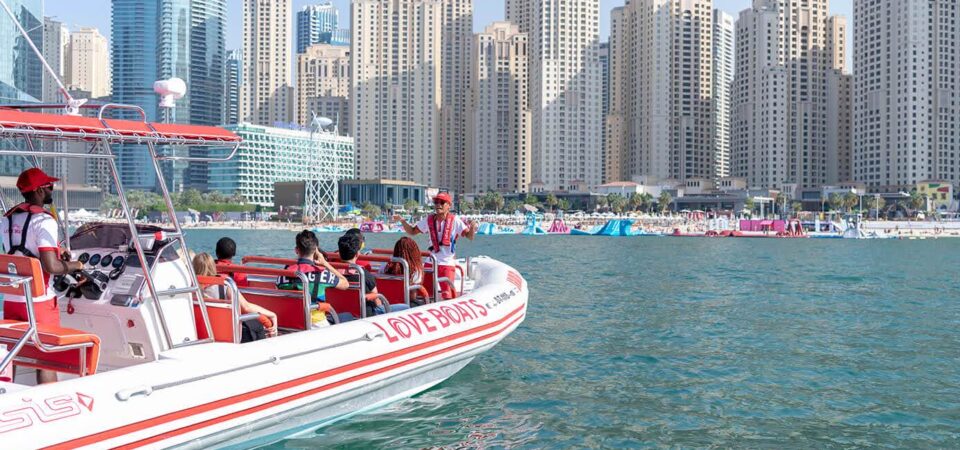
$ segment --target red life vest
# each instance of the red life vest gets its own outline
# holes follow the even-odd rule
[[[455,217],[452,213],[448,213],[444,221],[442,237],[437,227],[436,214],[430,214],[427,219],[431,242],[431,250],[439,253],[441,246],[451,246],[453,237],[451,236]]]
[[[8,236],[9,248],[7,254],[12,255],[19,252],[21,255],[34,258],[39,257],[28,250],[25,246],[28,231],[30,222],[33,216],[39,214],[46,214],[55,219],[57,218],[51,212],[40,206],[24,202],[15,206],[4,214],[8,221]],[[14,245],[13,241],[13,221],[12,216],[18,213],[26,213],[27,215],[24,221],[20,238],[20,244]]]

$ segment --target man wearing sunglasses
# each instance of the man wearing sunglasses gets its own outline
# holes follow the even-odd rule
[[[48,175],[38,168],[32,168],[20,173],[16,184],[25,201],[6,212],[4,219],[0,221],[0,237],[7,254],[16,254],[38,259],[47,285],[45,292],[33,292],[33,311],[38,325],[59,326],[60,317],[51,275],[65,274],[81,270],[84,266],[78,261],[69,261],[69,252],[61,252],[58,243],[59,228],[56,217],[44,207],[53,203],[53,195],[54,183],[60,180]],[[27,321],[26,299],[22,296],[5,295],[3,301],[4,319]],[[48,383],[57,381],[56,372],[38,371],[37,378],[39,383]]]
[[[395,220],[399,220],[406,233],[412,236],[422,233],[428,233],[431,241],[430,251],[437,263],[437,277],[454,280],[456,275],[456,264],[455,249],[457,237],[463,236],[473,241],[477,230],[477,224],[472,222],[466,223],[460,218],[451,213],[452,199],[448,193],[442,192],[433,198],[435,212],[422,219],[415,225],[411,225],[399,216],[395,216]],[[454,298],[457,294],[452,283],[445,283],[440,287],[444,299]]]

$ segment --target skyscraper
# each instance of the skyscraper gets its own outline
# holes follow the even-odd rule
[[[731,108],[732,100],[730,94],[734,77],[734,67],[735,49],[734,45],[735,23],[733,16],[718,9],[713,13],[713,80],[714,126],[714,174],[716,178],[728,177],[730,173],[731,123]]]
[[[529,47],[530,102],[532,113],[532,175],[531,190],[538,191],[566,190],[571,191],[586,190],[601,183],[601,96],[597,94],[601,88],[599,56],[599,2],[595,0],[506,0],[506,19],[519,27],[520,31],[528,35]]]
[[[4,12],[0,17],[0,88],[0,103],[12,103],[33,102],[41,100],[43,95],[43,69],[39,58],[33,53],[28,44]],[[7,4],[16,16],[19,23],[27,32],[33,42],[40,48],[43,43],[43,0],[8,0]]]
[[[607,173],[609,181],[624,181],[643,176],[665,179],[714,178],[716,163],[714,101],[713,11],[711,0],[634,0],[612,11],[611,30],[611,102],[608,120]]]
[[[601,67],[601,94],[602,98],[601,107],[602,122],[601,129],[601,144],[602,148],[601,155],[601,180],[605,181],[609,180],[606,174],[607,138],[607,117],[610,111],[610,41],[600,43],[599,52],[599,60]]]
[[[106,38],[95,28],[84,27],[70,34],[67,50],[65,77],[64,81],[70,90],[78,90],[89,92],[92,99],[111,95],[110,47]]]
[[[834,69],[834,56],[839,49],[828,47],[839,45],[837,41],[828,38],[828,0],[755,0],[752,8],[742,11],[736,25],[736,70],[733,93],[732,175],[745,178],[750,187],[784,189],[821,187],[826,181],[828,127],[837,126],[827,122],[827,74]]]
[[[36,43],[41,48],[44,58],[58,76],[60,81],[66,83],[64,76],[67,70],[68,54],[67,45],[71,36],[68,29],[60,22],[45,16],[43,28],[43,41]],[[42,101],[47,102],[59,102],[63,100],[60,95],[58,83],[47,72],[43,70],[43,88]],[[4,14],[1,18],[10,21]]]
[[[853,176],[855,180],[865,183],[870,190],[884,192],[910,191],[922,180],[941,180],[960,184],[960,80],[955,72],[960,58],[960,20],[960,6],[956,2],[940,0],[932,1],[904,0],[893,2],[854,0],[853,10],[855,15],[853,101],[854,127]]]
[[[242,108],[241,121],[264,125],[272,125],[278,122],[290,122],[292,115],[291,54],[289,44],[291,34],[290,1],[244,0],[243,5],[243,81],[241,93],[241,102]]]
[[[223,43],[224,29],[225,0],[114,0],[112,4],[112,68],[113,102],[138,105],[143,108],[148,120],[203,124],[219,124],[223,117],[224,102],[222,93],[224,49]],[[143,189],[157,189],[156,180],[151,171],[143,170],[151,165],[147,151],[142,146],[125,146],[118,150],[118,165],[122,180],[127,187]],[[161,164],[168,189],[176,191],[193,186],[203,188],[202,170],[190,170],[187,163],[166,161]],[[176,102],[176,108],[161,110],[158,106],[158,98],[152,88],[154,81],[173,77],[183,78],[187,86],[187,95]],[[139,121],[139,114],[123,111],[116,115]],[[183,150],[159,147],[157,152],[164,153]]]
[[[469,112],[468,118],[467,191],[476,193],[489,191],[508,192],[528,192],[530,180],[530,122],[531,116],[528,100],[528,46],[526,34],[520,33],[518,27],[508,22],[496,22],[475,36]]]
[[[339,29],[339,12],[333,3],[328,1],[319,4],[307,5],[297,12],[296,20],[297,24],[296,39],[297,53],[304,53],[310,45],[321,44],[349,45],[349,38],[343,39],[348,30]]]
[[[349,96],[351,84],[350,77],[350,47],[319,44],[308,47],[305,52],[298,55],[297,100],[296,121],[303,126],[310,126],[314,115],[334,120],[341,134],[347,134],[350,130],[349,114],[350,110]]]
[[[240,91],[242,83],[243,75],[242,51],[238,49],[228,51],[227,55],[224,81],[225,85],[225,105],[224,124],[237,124],[240,120]]]
[[[353,82],[351,105],[351,116],[358,157],[358,178],[386,178],[409,181],[451,189],[461,189],[464,179],[463,156],[466,143],[465,115],[467,84],[469,80],[472,5],[469,0],[357,0],[352,3],[352,40],[351,47]]]

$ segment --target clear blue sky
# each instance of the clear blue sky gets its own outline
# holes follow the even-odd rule
[[[81,26],[94,26],[109,38],[110,20],[110,0],[45,0],[45,15],[54,16],[72,29]],[[489,23],[503,18],[503,0],[474,0],[474,28],[480,30]],[[241,0],[227,0],[228,8],[227,49],[239,48],[241,40]],[[610,9],[623,4],[623,0],[600,0],[601,10],[601,40],[606,40],[609,33]],[[729,12],[736,18],[740,10],[750,7],[751,0],[714,0],[715,7]],[[852,0],[833,0],[831,4],[831,13],[845,15],[852,25]],[[341,20],[344,27],[349,27],[349,0],[332,0],[340,8]],[[320,2],[307,0],[293,0],[295,11],[307,4]]]

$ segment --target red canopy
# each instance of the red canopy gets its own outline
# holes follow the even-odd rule
[[[30,129],[51,137],[59,133],[78,133],[86,136],[71,136],[75,138],[90,140],[97,140],[109,135],[108,139],[115,141],[128,141],[140,139],[154,140],[188,141],[193,146],[201,142],[205,144],[234,143],[241,141],[240,136],[219,127],[175,124],[148,123],[139,121],[123,120],[104,120],[106,126],[98,118],[88,117],[27,112],[8,108],[0,108],[0,133],[8,133],[16,129]]]

